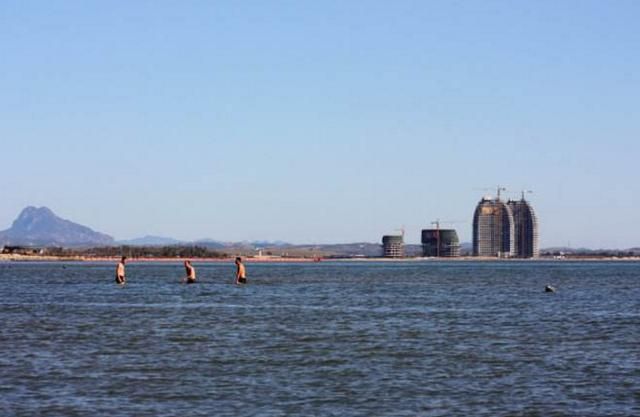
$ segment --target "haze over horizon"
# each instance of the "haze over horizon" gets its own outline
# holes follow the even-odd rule
[[[499,184],[508,187],[514,199],[525,188],[540,221],[540,245],[622,249],[640,245],[640,191],[636,166],[640,151],[640,59],[638,55],[640,2],[573,1],[514,4],[505,1],[435,2],[241,2],[192,3],[115,1],[106,3],[5,1],[0,7],[0,132],[3,180],[0,189],[0,230],[7,229],[25,206],[47,206],[60,216],[122,239],[158,234],[182,240],[212,238],[224,241],[280,240],[295,243],[379,242],[381,236],[405,226],[408,244],[419,242],[419,231],[437,219],[453,221],[462,241],[470,241],[473,210],[479,199]]]

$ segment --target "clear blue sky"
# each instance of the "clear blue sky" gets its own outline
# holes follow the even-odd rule
[[[640,1],[324,1],[4,1],[0,3],[0,229],[7,228],[25,205],[46,205],[62,216],[120,238],[152,234],[188,239],[207,237],[223,240],[277,239],[300,243],[379,241],[381,235],[405,225],[409,242],[419,242],[419,230],[435,219],[453,220],[463,240],[470,240],[472,213],[485,188],[501,184],[515,191],[526,187],[540,219],[542,246],[640,247]]]

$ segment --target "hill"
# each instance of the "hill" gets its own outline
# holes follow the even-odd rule
[[[0,232],[0,244],[7,245],[76,247],[85,246],[101,246],[114,244],[114,239],[108,235],[94,231],[88,227],[57,217],[48,207],[37,207],[28,206],[22,211],[9,229]]]
[[[179,245],[187,243],[173,238],[149,235],[143,237],[126,240],[121,240],[116,242],[117,245],[136,246],[164,246]]]

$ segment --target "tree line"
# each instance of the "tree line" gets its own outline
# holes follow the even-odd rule
[[[183,246],[179,245],[171,246],[132,246],[124,245],[122,246],[113,246],[76,249],[68,248],[48,248],[44,249],[44,254],[54,256],[61,256],[112,257],[126,256],[132,258],[225,258],[230,256],[228,254],[213,250],[203,246]]]

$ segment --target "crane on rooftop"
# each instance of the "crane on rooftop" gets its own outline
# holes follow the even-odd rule
[[[522,191],[521,189],[521,199],[524,200],[525,200],[525,194],[530,194],[534,192],[531,190],[527,190],[523,189]]]
[[[494,188],[485,187],[483,188],[475,188],[478,190],[487,191],[491,191],[496,190],[497,201],[498,200],[500,200],[501,193],[504,191],[505,193],[507,190],[507,188],[499,185]]]
[[[437,257],[440,257],[440,224],[442,223],[446,224],[450,224],[463,223],[460,221],[441,221],[438,217],[436,220],[431,222],[431,224],[436,226],[436,236],[437,244],[436,253]]]

